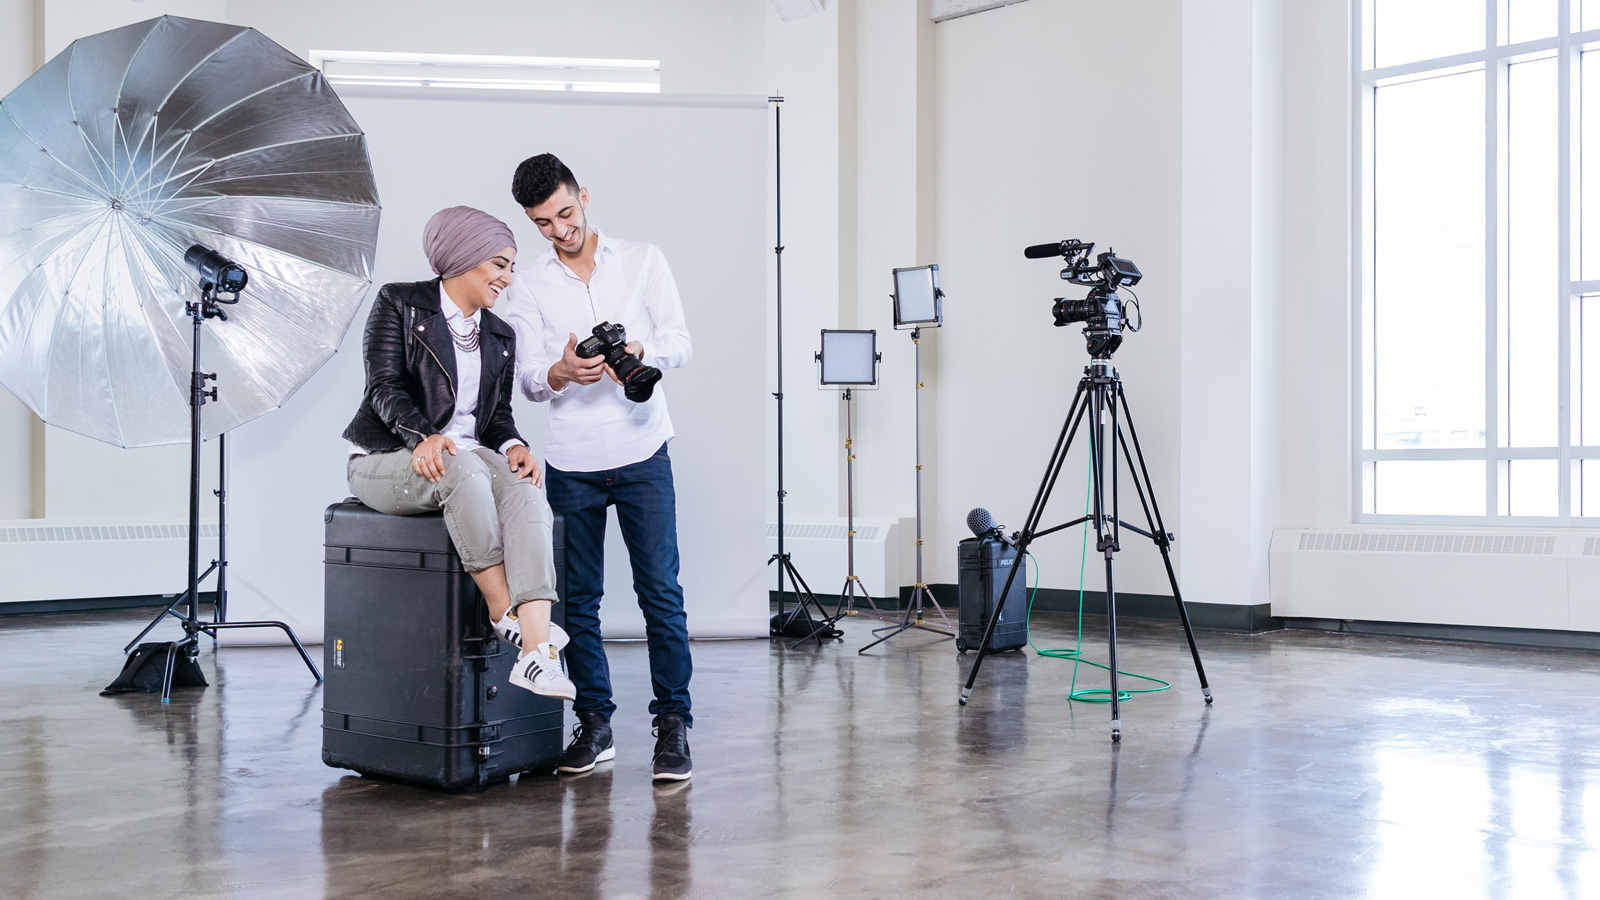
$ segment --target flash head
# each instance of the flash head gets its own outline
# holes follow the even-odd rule
[[[237,295],[245,288],[249,280],[247,271],[243,267],[205,245],[197,243],[191,246],[184,255],[185,262],[199,275],[202,290],[212,293]]]

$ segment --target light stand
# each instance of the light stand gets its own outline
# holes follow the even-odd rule
[[[922,326],[939,327],[942,323],[942,292],[938,286],[938,266],[894,269],[896,291],[893,295],[896,330],[911,325],[911,337],[915,350],[915,373],[916,385],[915,408],[916,516],[916,581],[901,623],[873,630],[878,638],[859,650],[860,654],[914,627],[954,639],[953,626],[924,579],[922,478],[920,411],[921,391],[924,386],[920,372],[920,334]],[[924,600],[931,604],[944,623],[944,628],[927,624],[924,617]]]
[[[219,514],[218,527],[218,556],[199,577],[198,581],[203,581],[213,573],[217,572],[217,584],[213,609],[213,622],[226,622],[227,591],[226,586],[227,555],[226,550],[227,492],[227,434],[217,436],[219,459],[219,487],[212,492],[218,499]],[[183,622],[187,616],[176,611],[177,607],[188,599],[189,593],[185,589],[131,641],[124,648],[124,654],[128,653],[169,615]]]
[[[201,341],[203,320],[214,317],[228,320],[220,304],[233,304],[249,280],[245,270],[206,247],[196,244],[187,251],[185,260],[200,272],[201,301],[186,302],[186,309],[193,322],[191,387],[190,484],[187,613],[182,622],[184,637],[169,646],[165,662],[161,702],[169,703],[174,669],[180,652],[191,662],[198,658],[200,634],[216,639],[218,629],[276,627],[284,631],[318,682],[323,678],[292,629],[285,623],[277,621],[220,622],[199,622],[199,552],[201,473],[201,409],[208,397],[215,401],[218,389],[205,390],[205,381],[216,379],[216,374],[201,371]],[[219,600],[225,588],[223,545],[219,539],[219,559],[212,566],[219,572]],[[225,515],[225,492],[218,492],[223,504],[222,510]],[[225,618],[225,610],[219,609],[218,619]],[[230,294],[232,299],[220,299],[219,294]]]
[[[865,600],[875,616],[881,619],[883,614],[861,583],[854,566],[853,471],[855,456],[853,446],[853,389],[877,389],[877,364],[882,360],[875,348],[876,331],[842,331],[824,329],[822,333],[821,349],[815,357],[819,365],[819,382],[822,387],[843,386],[841,401],[845,402],[846,425],[845,456],[847,479],[847,574],[833,615],[823,622],[829,628],[841,618],[858,615],[856,604],[858,598]]]
[[[778,610],[770,630],[773,637],[784,634],[784,629],[796,619],[803,620],[809,617],[806,611],[808,604],[815,608],[820,619],[826,619],[826,612],[795,567],[785,547],[784,431],[783,354],[783,292],[781,222],[781,96],[768,97],[774,108],[775,186],[776,326],[777,391],[773,394],[777,402],[777,552],[769,558],[768,564],[777,563],[778,583]],[[786,575],[795,588],[796,606],[786,617],[784,606]],[[818,628],[803,640],[815,638],[821,646],[824,630],[831,634],[832,629]]]

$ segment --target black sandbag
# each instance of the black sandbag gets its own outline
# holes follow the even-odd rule
[[[173,642],[141,643],[127,658],[123,668],[115,680],[100,693],[105,696],[129,692],[158,693],[162,691],[164,672],[168,651]],[[173,688],[209,686],[197,662],[180,652],[176,655],[172,683]]]

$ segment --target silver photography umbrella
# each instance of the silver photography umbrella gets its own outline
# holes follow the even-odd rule
[[[197,283],[183,253],[201,243],[246,267],[250,290],[224,321],[213,321],[200,359],[223,387],[204,420],[204,437],[213,437],[280,406],[335,352],[370,285],[380,209],[364,136],[320,72],[253,29],[167,16],[77,40],[0,102],[0,380],[47,423],[127,448],[181,442],[190,439],[191,330],[184,304],[199,300]]]

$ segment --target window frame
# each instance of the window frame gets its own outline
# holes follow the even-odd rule
[[[1351,469],[1350,498],[1352,522],[1377,524],[1536,527],[1600,525],[1600,516],[1576,516],[1574,491],[1580,460],[1600,459],[1600,446],[1574,446],[1575,307],[1584,296],[1600,295],[1600,279],[1578,280],[1574,265],[1581,222],[1576,195],[1577,179],[1580,63],[1585,50],[1600,50],[1600,27],[1576,32],[1582,0],[1557,0],[1557,35],[1515,43],[1502,42],[1509,0],[1486,0],[1484,49],[1384,67],[1373,67],[1366,24],[1373,20],[1374,0],[1351,0],[1351,251],[1350,432]],[[1373,188],[1375,95],[1380,86],[1474,70],[1485,72],[1485,338],[1484,379],[1485,442],[1482,448],[1418,449],[1367,448],[1368,426],[1374,426],[1376,387],[1371,368],[1375,362],[1367,318],[1374,305]],[[1558,288],[1557,445],[1553,447],[1501,447],[1500,308],[1506,265],[1505,133],[1507,84],[1511,64],[1553,56],[1557,61],[1557,281]],[[1483,515],[1416,515],[1371,513],[1374,464],[1389,460],[1468,460],[1485,462]],[[1500,512],[1502,468],[1516,459],[1557,460],[1558,515],[1553,516],[1508,515]]]

